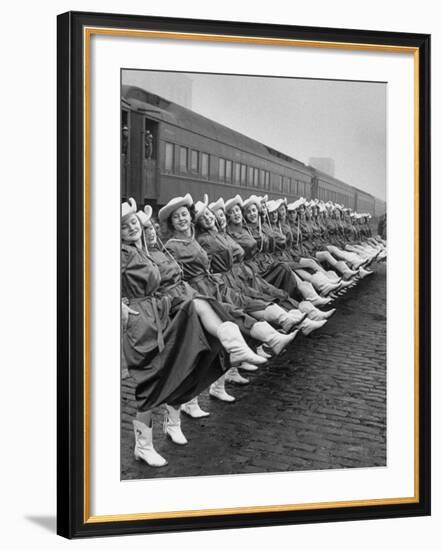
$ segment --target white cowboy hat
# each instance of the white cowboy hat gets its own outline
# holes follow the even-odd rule
[[[294,204],[296,204],[295,208],[297,209],[298,208],[302,206],[308,206],[308,202],[304,197],[300,197]]]
[[[230,199],[225,202],[225,208],[226,212],[232,208],[234,207],[232,206],[239,205],[242,209],[243,204],[242,197],[241,199],[240,195],[236,195],[236,196]]]
[[[202,215],[208,206],[209,199],[207,194],[204,194],[204,196],[203,201],[197,201],[195,204],[195,221]]]
[[[160,222],[166,221],[173,212],[179,208],[183,206],[189,207],[193,204],[193,200],[190,194],[188,193],[183,197],[176,197],[170,200],[165,206],[160,209],[158,214]]]
[[[127,202],[123,202],[121,205],[121,217],[123,218],[128,215],[136,212],[137,208],[136,202],[133,198],[129,198]]]
[[[148,223],[150,220],[152,216],[152,207],[149,205],[145,205],[144,210],[145,211],[138,211],[137,214],[141,224],[145,227]]]
[[[244,201],[242,205],[243,209],[247,209],[250,205],[254,204],[257,206],[258,210],[261,210],[261,206],[262,198],[255,195],[251,195],[249,198]]]
[[[226,210],[225,209],[225,205],[224,200],[221,196],[218,200],[209,204],[209,208],[214,212],[215,212],[220,209]]]
[[[269,213],[271,213],[277,211],[279,207],[283,202],[282,199],[279,199],[275,200],[271,200],[267,202],[267,209]]]

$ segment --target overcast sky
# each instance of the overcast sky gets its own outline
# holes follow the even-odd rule
[[[196,74],[184,73],[155,73],[147,71],[123,71],[123,83],[142,85],[153,92],[178,102],[180,97],[179,88],[183,88],[183,103],[186,95],[184,91],[191,87],[192,100],[191,107],[194,111],[219,122],[285,153],[307,164],[310,157],[329,157],[334,160],[336,177],[345,182],[365,190],[384,200],[386,196],[386,84],[339,81]]]

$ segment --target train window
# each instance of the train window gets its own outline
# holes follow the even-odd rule
[[[247,166],[243,164],[242,163],[241,168],[240,182],[242,186],[245,186],[246,182],[246,178]]]
[[[265,173],[265,189],[268,190],[270,189],[270,174],[267,170]]]
[[[235,163],[234,165],[234,169],[233,180],[235,184],[240,184],[240,180],[241,166],[239,163]]]
[[[174,145],[173,144],[166,142],[165,145],[164,166],[164,170],[172,172],[173,170],[174,147]]]
[[[290,187],[291,179],[288,177],[284,177],[283,180],[283,193],[286,194],[290,194]]]
[[[259,183],[259,170],[260,169],[256,168],[254,170],[254,176],[253,183],[254,187],[258,187]]]
[[[259,184],[260,188],[264,189],[265,187],[265,172],[264,170],[260,170],[260,179]]]
[[[204,178],[208,178],[209,170],[209,155],[206,153],[201,153],[201,174]]]
[[[190,167],[192,172],[198,172],[199,170],[199,152],[195,150],[191,150],[191,156]]]
[[[228,160],[226,160],[225,173],[225,177],[226,181],[231,182],[232,178],[232,161]]]
[[[253,177],[254,171],[253,167],[248,166],[247,169],[247,182],[248,186],[253,186]]]
[[[179,162],[180,172],[187,172],[188,168],[188,149],[185,147],[180,147],[180,153]]]
[[[219,160],[219,179],[222,181],[224,181],[225,177],[225,169],[226,163],[225,159],[221,158]]]

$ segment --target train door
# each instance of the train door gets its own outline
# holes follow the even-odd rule
[[[157,199],[158,195],[157,169],[158,153],[158,123],[146,117],[145,117],[142,131],[141,148],[142,146],[141,157],[141,196],[143,203],[147,200],[152,201]]]
[[[121,198],[126,201],[129,196],[130,168],[130,126],[129,111],[122,108],[121,117],[121,125],[120,148],[121,153],[120,156],[120,186]]]

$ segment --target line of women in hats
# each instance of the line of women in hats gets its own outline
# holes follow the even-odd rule
[[[139,212],[133,198],[122,204],[121,237],[123,356],[135,384],[135,394],[138,412],[133,422],[135,437],[134,456],[152,466],[163,466],[168,462],[154,449],[152,437],[152,410],[163,403],[167,409],[163,429],[175,444],[183,445],[188,442],[181,428],[181,411],[194,418],[210,415],[199,407],[198,395],[208,387],[211,396],[227,403],[236,399],[225,390],[226,381],[241,384],[250,382],[239,372],[255,370],[289,346],[299,332],[307,335],[323,326],[335,310],[321,309],[369,274],[368,263],[386,257],[386,242],[371,236],[368,215],[354,213],[340,205],[302,199],[290,204],[285,200],[268,200],[254,195],[243,201],[239,195],[224,202],[222,198],[208,205],[208,199],[196,202],[188,195],[173,199],[160,209],[158,223],[153,222],[151,206]]]

